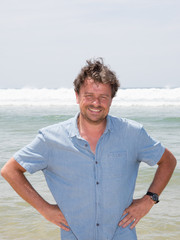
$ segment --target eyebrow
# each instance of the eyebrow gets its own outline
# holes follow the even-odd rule
[[[93,95],[95,93],[91,92],[85,92],[84,95]],[[104,96],[109,97],[109,95],[107,94],[100,94],[100,96]]]

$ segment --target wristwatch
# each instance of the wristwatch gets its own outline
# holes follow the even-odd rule
[[[159,201],[159,197],[158,194],[150,192],[147,192],[146,195],[149,195],[151,198],[155,203],[156,205]]]

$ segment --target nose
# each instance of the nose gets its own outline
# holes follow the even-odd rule
[[[99,98],[97,97],[96,99],[95,96],[92,102],[92,103],[96,105],[100,105],[101,102]]]

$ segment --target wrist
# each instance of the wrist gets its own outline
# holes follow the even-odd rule
[[[146,196],[147,196],[155,203],[153,204],[157,204],[159,202],[159,198],[158,194],[148,191],[146,194]]]
[[[46,201],[45,201],[43,198],[41,202],[40,200],[40,204],[39,202],[38,206],[35,207],[36,209],[40,214],[44,216],[45,214],[46,216],[46,213],[49,209],[50,208],[50,204]]]
[[[155,203],[150,196],[146,195],[144,195],[143,198],[146,202],[148,204],[153,206]]]

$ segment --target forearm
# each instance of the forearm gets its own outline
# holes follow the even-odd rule
[[[153,181],[150,186],[148,190],[149,191],[157,194],[160,195],[164,188],[165,188],[171,177],[173,172],[176,165],[176,160],[174,156],[166,149],[161,159],[158,163],[158,168],[154,177]],[[132,204],[124,211],[123,215],[126,215],[123,220],[120,221],[119,225],[125,227],[132,223],[131,228],[135,227],[141,218],[147,214],[155,203],[148,195],[144,195],[141,199],[138,199],[134,200]]]
[[[160,161],[159,161],[157,170],[153,180],[148,190],[148,191],[156,193],[159,195],[161,194],[161,193],[164,189],[168,183],[171,177],[176,165],[176,160],[172,153],[170,152],[166,149]]]
[[[26,170],[16,162],[14,158],[11,158],[5,165],[2,169],[1,172],[2,176],[6,179],[15,191],[27,202],[32,206],[43,216],[48,220],[53,223],[65,230],[69,231],[68,223],[67,222],[63,214],[57,205],[50,204],[41,197],[32,186],[27,179],[24,174]]]
[[[27,202],[31,205],[38,211],[39,211],[42,215],[44,211],[48,204],[36,191],[32,186],[24,175],[23,171],[19,169],[14,169],[12,162],[11,160],[10,163],[8,163],[2,168],[1,173],[2,175],[6,180],[18,194],[19,195]]]

